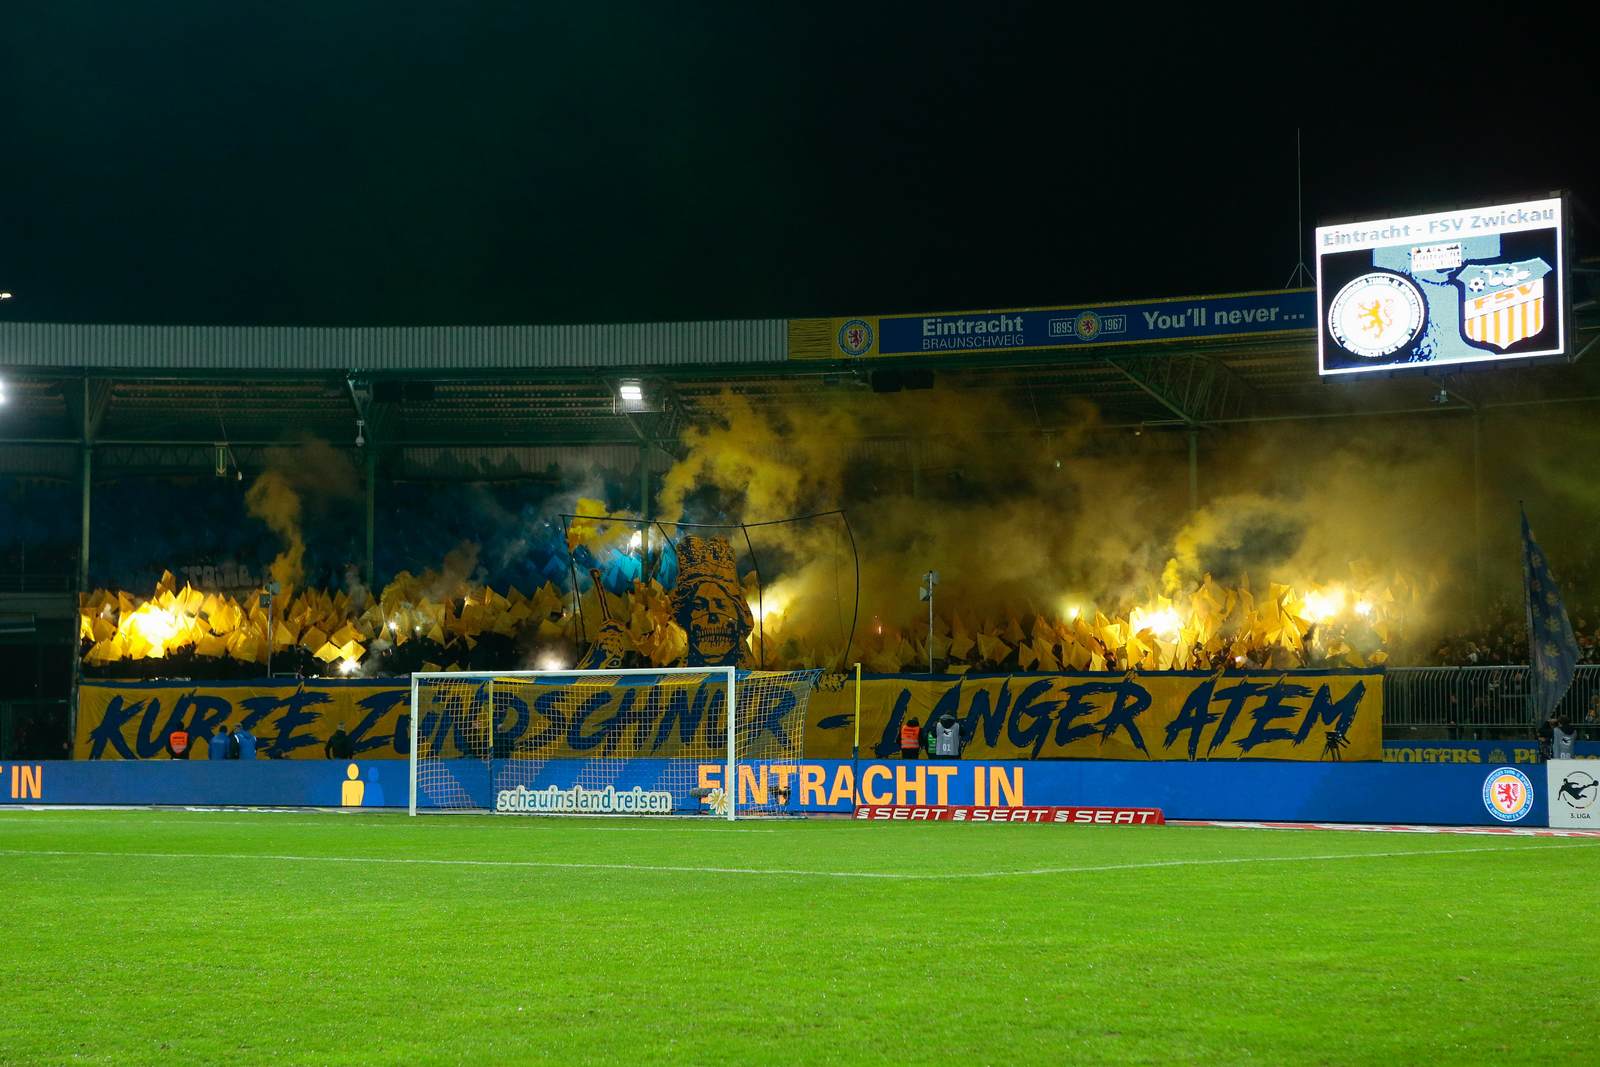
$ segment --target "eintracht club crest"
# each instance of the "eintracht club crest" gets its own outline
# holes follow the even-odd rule
[[[1353,355],[1373,359],[1387,357],[1408,344],[1417,337],[1424,323],[1424,300],[1418,288],[1408,279],[1398,274],[1376,271],[1355,278],[1340,289],[1330,307],[1327,326],[1334,340]]]
[[[863,319],[853,319],[844,323],[838,332],[837,343],[841,351],[847,356],[860,356],[869,351],[874,341],[872,326]]]
[[[1525,817],[1531,810],[1533,803],[1533,791],[1531,781],[1520,771],[1511,767],[1501,767],[1491,772],[1485,780],[1483,788],[1483,800],[1486,810],[1496,819],[1503,822],[1516,822]]]

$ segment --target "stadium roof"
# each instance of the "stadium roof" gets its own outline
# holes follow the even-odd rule
[[[248,374],[255,373],[493,371],[521,372],[526,370],[785,362],[787,319],[540,326],[328,327],[151,326],[36,323],[0,324],[0,366]]]
[[[672,445],[683,423],[714,411],[727,390],[757,405],[824,406],[841,391],[873,389],[874,374],[910,367],[932,370],[943,387],[1004,394],[1033,416],[1028,432],[1048,432],[1082,423],[1075,400],[1093,403],[1107,426],[1205,428],[1243,422],[1475,410],[1600,400],[1600,368],[1594,358],[1532,366],[1493,365],[1461,372],[1409,371],[1375,379],[1325,381],[1318,377],[1311,329],[1271,336],[901,359],[790,359],[787,319],[562,327],[324,328],[72,325],[0,322],[0,369],[9,402],[0,411],[0,445],[108,445],[264,445],[301,435],[353,441],[356,418],[364,418],[366,438],[383,445],[450,446]],[[1580,286],[1572,350],[1582,354],[1600,337],[1592,261],[1582,268],[1589,295]],[[641,378],[649,410],[625,411],[616,394],[619,380]]]

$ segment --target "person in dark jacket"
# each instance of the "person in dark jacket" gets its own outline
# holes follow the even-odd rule
[[[1536,732],[1536,740],[1538,744],[1540,762],[1551,760],[1553,753],[1553,739],[1557,716],[1553,713],[1538,725]]]
[[[335,731],[325,744],[325,758],[336,759],[350,759],[354,757],[354,742],[346,732],[344,723],[340,722]]]

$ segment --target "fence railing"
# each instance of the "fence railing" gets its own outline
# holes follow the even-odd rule
[[[1528,702],[1530,667],[1522,666],[1391,668],[1386,672],[1384,721],[1388,730],[1426,728],[1436,736],[1490,739],[1531,736],[1534,724]],[[1600,738],[1600,665],[1578,666],[1571,686],[1559,706],[1584,739]]]
[[[72,592],[76,587],[76,579],[74,575],[63,573],[42,573],[6,571],[0,573],[0,593],[55,593]]]

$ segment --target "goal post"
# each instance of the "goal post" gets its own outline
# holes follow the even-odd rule
[[[728,818],[795,811],[807,707],[821,671],[757,672],[725,667],[545,671],[464,671],[416,673],[410,678],[409,812],[492,812],[506,814],[714,815]]]

